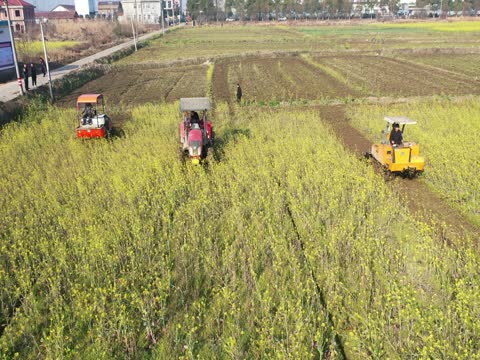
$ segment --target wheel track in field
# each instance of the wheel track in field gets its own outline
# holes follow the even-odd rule
[[[232,101],[231,96],[228,85],[228,63],[221,61],[217,61],[213,63],[215,64],[214,71],[212,79],[212,96],[214,99],[214,101],[225,101],[228,103],[229,113],[231,117],[235,114],[234,105]]]
[[[294,218],[289,201],[286,197],[283,200],[286,213],[292,225],[294,231],[297,244],[295,247],[300,249],[299,254],[300,262],[306,264],[312,280],[315,286],[315,289],[320,302],[326,313],[329,327],[334,331],[333,340],[336,348],[339,352],[341,359],[348,359],[346,355],[344,346],[341,338],[336,330],[337,328],[333,319],[332,313],[328,310],[328,306],[324,292],[316,276],[311,263],[308,259],[305,253],[305,245],[303,241]],[[322,347],[322,356],[328,359],[328,342],[325,342]],[[282,188],[284,187],[281,181],[277,177],[276,182],[278,187]]]
[[[394,181],[389,182],[391,188],[406,204],[415,217],[423,221],[432,215],[437,222],[445,224],[449,227],[445,230],[442,230],[442,238],[445,243],[451,246],[456,246],[461,245],[457,240],[464,237],[468,237],[474,240],[475,244],[479,244],[479,240],[480,229],[469,221],[456,209],[444,202],[438,195],[431,191],[425,183],[419,179],[404,179],[396,177]],[[329,124],[348,149],[360,157],[363,157],[366,151],[370,150],[371,142],[350,124],[346,115],[344,105],[337,105],[333,106],[318,106],[320,114],[322,120]]]
[[[444,73],[446,76],[451,75],[455,76],[469,83],[474,85],[478,85],[478,84],[470,75],[456,71],[444,68],[439,67],[434,65],[417,62],[414,60],[407,59],[402,57],[394,57],[390,55],[383,57],[389,58],[396,63],[405,65],[410,66],[416,66],[420,68],[424,68],[427,72],[430,71],[434,71]]]
[[[181,82],[187,73],[188,72],[184,72],[170,87],[166,90],[164,97],[164,101],[167,102],[168,97],[169,99],[170,94],[177,85],[180,81]]]

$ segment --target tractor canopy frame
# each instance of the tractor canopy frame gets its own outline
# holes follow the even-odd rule
[[[406,117],[402,116],[385,116],[384,119],[387,123],[386,127],[383,133],[384,137],[383,142],[384,144],[388,143],[387,137],[389,133],[390,129],[391,125],[393,128],[393,124],[397,123],[397,124],[401,125],[401,129],[402,133],[403,134],[405,130],[405,125],[412,125],[417,123],[417,122]]]
[[[77,102],[77,111],[80,111],[80,105],[85,104],[90,104],[95,105],[94,108],[96,111],[99,106],[100,108],[101,106],[103,114],[105,111],[105,107],[103,94],[83,94],[78,97]]]
[[[180,101],[180,110],[181,112],[190,111],[207,111],[211,109],[211,102],[209,98],[207,97],[198,97],[196,98],[181,98]]]

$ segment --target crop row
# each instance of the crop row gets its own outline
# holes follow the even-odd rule
[[[409,53],[411,49],[430,49],[445,48],[449,49],[478,47],[479,42],[476,30],[478,26],[474,21],[465,23],[449,23],[441,26],[434,32],[427,28],[435,23],[422,27],[417,24],[392,26],[392,24],[351,26],[333,25],[300,27],[292,26],[228,26],[186,27],[169,33],[163,38],[152,42],[151,45],[120,61],[123,64],[151,63],[153,61],[166,62],[178,59],[211,58],[219,56],[242,56],[246,54],[289,52],[330,52],[346,53],[350,56],[356,56],[349,50],[379,51],[395,49],[401,52],[405,50]]]
[[[61,103],[70,106],[74,106],[78,96],[85,93],[103,93],[109,105],[114,105],[111,107],[129,106],[133,104],[141,104],[151,102],[172,102],[176,101],[181,97],[196,97],[205,96],[207,89],[206,78],[207,66],[197,65],[183,66],[179,66],[171,68],[160,68],[153,66],[146,66],[144,65],[140,67],[132,66],[121,66],[116,68],[104,75],[75,90],[70,94],[61,100]]]
[[[480,70],[480,54],[442,54],[418,55],[414,56],[410,56],[404,55],[403,57],[411,61],[451,71],[458,73],[464,74],[475,80],[480,80],[479,76]],[[444,76],[449,78],[449,73]]]
[[[284,101],[308,99],[325,99],[344,98],[348,96],[356,95],[356,93],[332,77],[298,57],[259,58],[248,58],[237,61],[220,61],[216,69],[218,72],[215,76],[214,92],[217,98],[226,101],[229,97],[228,89],[235,89],[235,84],[240,83],[244,92],[244,100],[261,102],[268,101]]]
[[[337,78],[349,86],[362,92],[366,95],[383,96],[422,96],[440,94],[452,94],[456,95],[467,94],[477,94],[480,90],[477,82],[460,75],[452,74],[447,75],[419,66],[386,57],[358,55],[353,56],[347,55],[339,56],[319,56],[314,58],[320,65],[337,74]]]

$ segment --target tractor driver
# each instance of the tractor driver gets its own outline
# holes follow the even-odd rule
[[[83,125],[86,125],[88,120],[89,125],[90,124],[92,123],[92,117],[94,116],[94,112],[93,107],[91,103],[87,103],[82,113]]]
[[[191,114],[190,120],[192,124],[195,123],[197,123],[198,125],[200,118],[199,120],[199,116],[197,112],[196,111],[192,111]]]
[[[403,141],[403,136],[398,123],[394,123],[393,126],[392,130],[390,134],[390,138],[389,139],[392,146],[401,146]]]

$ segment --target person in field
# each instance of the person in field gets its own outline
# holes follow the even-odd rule
[[[32,87],[36,87],[37,83],[37,74],[36,67],[34,63],[31,63],[30,66],[30,73],[32,81]]]
[[[46,66],[45,62],[43,58],[40,58],[40,63],[41,69],[43,76],[44,78],[46,74]]]
[[[237,102],[239,103],[241,102],[242,94],[242,90],[239,83],[237,83],[237,89],[236,94]]]
[[[392,130],[390,134],[390,142],[392,146],[398,146],[402,145],[403,140],[403,136],[398,123],[394,123],[393,126]]]
[[[28,79],[29,75],[28,68],[27,64],[24,64],[23,67],[23,77],[25,89],[27,91],[29,91],[29,86]]]

